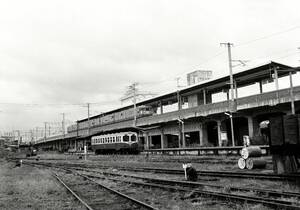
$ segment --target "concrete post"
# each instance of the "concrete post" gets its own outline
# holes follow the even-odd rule
[[[237,82],[235,80],[234,82],[235,96],[236,100],[238,97],[238,93]]]
[[[264,93],[263,92],[263,90],[262,81],[259,81],[259,84],[260,94]]]
[[[217,120],[217,124],[218,138],[218,146],[221,146],[222,145],[221,138],[221,121],[219,120]]]
[[[278,72],[275,66],[274,71],[275,82],[276,92],[276,97],[278,101],[279,99],[279,95],[278,91],[279,89],[278,76]]]
[[[179,91],[177,91],[177,96],[178,106],[178,110],[181,110],[182,108],[182,102],[181,97]]]
[[[164,134],[162,129],[161,134],[161,149],[164,149]]]
[[[202,146],[204,146],[208,144],[208,138],[207,129],[207,125],[204,123],[202,123],[202,135],[203,137],[202,142]]]
[[[203,91],[203,96],[204,106],[207,102],[206,101],[206,92],[204,88]]]
[[[159,104],[160,106],[160,113],[163,114],[163,105],[161,100]]]
[[[248,120],[248,134],[250,138],[253,138],[254,134],[254,129],[253,120],[252,116],[248,116],[247,118]]]
[[[203,125],[204,124],[200,123],[199,136],[199,142],[200,146],[203,146]]]
[[[148,136],[149,147],[147,148],[151,149],[152,141],[152,136]]]
[[[149,145],[148,134],[145,132],[143,136],[144,136],[145,141],[144,142],[144,149],[149,149]]]

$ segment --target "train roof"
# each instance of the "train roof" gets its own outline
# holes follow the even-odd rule
[[[260,80],[269,79],[271,76],[271,72],[276,68],[278,71],[278,77],[287,76],[291,70],[295,69],[299,71],[299,67],[296,68],[286,65],[272,61],[268,62],[268,63],[261,65],[245,70],[234,73],[233,76],[234,80],[238,82],[237,83],[238,87],[240,87],[252,84]],[[172,98],[177,97],[178,92],[184,95],[195,90],[201,89],[205,89],[207,91],[214,92],[218,92],[224,89],[229,87],[230,76],[229,75],[225,76],[222,76],[201,82],[187,87],[181,88],[177,90],[172,92],[159,95],[152,98],[141,101],[136,104],[138,106],[154,103]],[[89,118],[91,120],[103,116],[131,108],[133,108],[133,105],[130,105],[122,107],[97,115],[93,116]],[[88,118],[83,119],[77,121],[82,122],[88,120]]]
[[[138,133],[134,132],[128,131],[130,132],[122,132],[107,134],[103,134],[94,136],[91,138],[94,138],[102,136],[114,136],[118,135],[131,134],[136,134]]]

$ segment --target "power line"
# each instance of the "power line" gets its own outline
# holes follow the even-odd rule
[[[239,44],[235,45],[237,47],[247,45],[251,43],[265,39],[271,38],[271,37],[286,33],[291,31],[296,30],[300,28],[300,26],[296,26],[292,27],[288,29],[281,31],[280,31],[267,35],[251,40],[244,42],[243,42]]]

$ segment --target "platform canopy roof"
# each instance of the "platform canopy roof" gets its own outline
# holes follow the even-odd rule
[[[278,77],[282,77],[287,75],[291,72],[300,71],[300,67],[294,68],[290,66],[271,61],[267,63],[244,71],[241,71],[233,74],[233,78],[236,83],[237,87],[241,87],[253,84],[260,81],[264,81],[273,80],[272,75],[276,69],[278,73]],[[168,103],[168,101],[176,101],[178,93],[181,95],[187,95],[193,92],[204,90],[211,93],[216,93],[230,88],[230,75],[204,81],[201,83],[197,84],[187,87],[165,94],[148,99],[137,103],[137,106],[154,104],[161,102],[164,104]],[[91,117],[90,119],[98,118],[97,117],[128,109],[129,108],[133,108],[133,104],[128,106],[122,107],[117,109]],[[83,119],[77,122],[87,121],[87,118]]]

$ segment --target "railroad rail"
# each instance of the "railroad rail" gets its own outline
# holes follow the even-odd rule
[[[84,171],[89,172],[99,173],[104,175],[113,176],[125,177],[139,179],[149,182],[154,183],[162,183],[171,185],[175,185],[186,186],[195,188],[200,187],[210,187],[215,188],[224,189],[223,185],[212,184],[201,182],[180,181],[176,180],[171,180],[152,178],[148,178],[144,176],[131,175],[106,172],[101,172],[94,170],[78,168],[71,168],[75,170],[80,170]],[[264,195],[271,195],[275,197],[280,197],[284,196],[288,198],[289,197],[295,197],[300,199],[300,193],[299,193],[284,191],[266,190],[266,189],[239,187],[227,186],[227,190],[232,191],[236,191],[236,192],[240,191],[247,192],[256,192],[257,194]]]
[[[220,146],[216,147],[194,147],[178,148],[174,148],[154,149],[148,149],[144,150],[144,153],[153,154],[171,154],[175,155],[194,154],[199,155],[204,154],[208,154],[217,155],[222,153],[225,154],[239,155],[241,150],[245,147],[242,146]],[[263,155],[268,155],[270,154],[269,147],[268,145],[260,145],[258,146],[262,149]]]
[[[300,174],[287,174],[283,175],[275,174],[264,173],[254,172],[248,172],[226,171],[219,171],[201,170],[197,170],[197,172],[198,176],[213,177],[227,178],[252,179],[257,179],[275,181],[292,181],[292,182],[300,180]],[[79,166],[85,168],[93,168],[97,167],[99,169],[103,169],[114,168],[119,170],[139,172],[146,172],[157,173],[177,175],[184,175],[184,171],[183,170],[175,169],[161,168],[139,167],[129,167],[115,166],[101,165],[91,166],[83,164],[69,163],[45,163],[52,166],[56,165],[57,166],[64,166],[66,165],[75,167]],[[40,164],[42,164],[41,161]]]
[[[198,170],[197,173],[200,176],[216,177],[231,178],[243,178],[258,179],[271,180],[276,181],[274,180],[283,181],[295,181],[300,180],[300,174],[296,174],[282,175],[272,174],[253,172],[244,172],[222,171],[214,171],[202,170]],[[101,165],[103,166],[97,166],[97,168],[107,169],[110,168],[115,168],[119,170],[129,171],[142,172],[162,173],[165,174],[184,175],[184,170],[174,169],[161,168],[139,167],[140,168],[132,167],[110,166],[105,166]],[[82,167],[87,167],[88,169],[88,166],[84,166]]]
[[[187,182],[173,181],[168,180],[152,179],[147,179],[155,182],[153,183],[144,183],[133,181],[124,180],[108,178],[106,175],[102,177],[93,175],[88,175],[86,176],[99,179],[109,179],[115,181],[125,182],[131,184],[152,187],[160,188],[168,190],[186,192],[184,193],[191,192],[195,195],[195,194],[199,194],[205,196],[216,197],[216,198],[228,200],[228,199],[243,202],[260,203],[265,205],[274,207],[282,209],[300,209],[300,205],[296,205],[292,202],[283,200],[274,199],[266,197],[261,197],[235,194],[220,192],[204,190],[194,189],[191,191],[191,189],[186,189],[182,187],[175,187],[178,186],[182,186],[182,185],[186,186]],[[279,197],[285,194],[280,194],[280,192],[272,192]],[[191,184],[196,184],[194,183],[188,183]],[[297,195],[298,198],[300,195]],[[255,189],[252,190],[256,191]]]
[[[62,167],[66,170],[76,171],[77,174],[88,179],[109,179],[109,180],[122,182],[130,184],[146,186],[151,187],[161,188],[167,190],[185,192],[190,192],[204,196],[215,197],[219,199],[233,200],[241,202],[260,203],[265,205],[282,209],[300,209],[299,204],[289,201],[280,199],[275,199],[268,197],[244,195],[228,193],[219,191],[220,192],[215,191],[199,189],[199,187],[203,188],[205,186],[221,188],[223,186],[217,185],[207,184],[195,182],[191,182],[170,180],[152,178],[140,177],[142,176],[128,175],[95,171],[81,168],[67,167]],[[250,191],[254,191],[258,194],[264,194],[270,196],[282,198],[283,196],[288,197],[293,197],[300,198],[300,193],[288,192],[283,192],[271,190],[258,189],[252,188],[244,188],[232,187],[228,190],[237,191],[246,191],[248,194]],[[82,174],[77,171],[82,170],[88,172],[100,173],[103,176],[88,174]],[[124,177],[137,179],[141,179],[146,182],[141,182],[134,180],[124,180]],[[111,178],[107,176],[118,176],[123,178],[121,179]]]
[[[82,204],[85,208],[89,210],[104,209],[115,209],[113,210],[121,209],[119,210],[128,209],[147,209],[156,210],[156,208],[148,204],[131,197],[130,197],[123,193],[117,191],[111,188],[101,184],[84,175],[74,171],[68,169],[66,170],[73,173],[66,173],[62,176],[59,176],[57,173],[53,172],[53,176]],[[78,179],[70,181],[70,176],[74,176],[78,176],[83,178],[79,184]],[[98,188],[90,190],[96,186]],[[30,165],[36,165],[31,163],[30,163]]]

